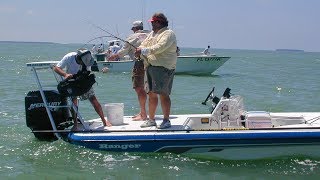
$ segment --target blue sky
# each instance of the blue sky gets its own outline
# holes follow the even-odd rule
[[[313,51],[320,52],[320,25],[319,21],[320,13],[320,1],[316,0],[156,0],[86,0],[0,0],[0,41],[26,41],[68,43],[85,43],[95,37],[107,34],[93,26],[89,22],[93,23],[118,36],[124,38],[131,33],[131,25],[134,20],[143,20],[145,24],[145,29],[151,29],[147,20],[156,12],[162,12],[168,17],[169,25],[176,33],[179,47],[205,47],[210,44],[213,48],[234,49],[261,49],[272,50],[280,48],[302,49],[306,51]]]

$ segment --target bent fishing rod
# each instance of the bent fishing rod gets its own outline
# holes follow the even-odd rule
[[[89,44],[87,43],[89,43],[97,39],[100,39],[104,37],[113,37],[111,36],[107,35],[109,36],[99,36],[91,39],[84,44],[81,48],[83,48]]]
[[[99,26],[95,24],[88,20],[87,21],[88,23],[102,31],[108,34],[112,37],[125,43],[127,43],[134,48],[136,49],[139,47],[137,47],[131,43],[113,34]],[[142,59],[139,57],[135,57],[137,61],[141,61]],[[146,56],[141,54],[145,59],[146,57]]]
[[[90,21],[87,21],[88,23],[104,32],[110,35],[110,37],[112,37],[125,43],[127,43],[136,49],[137,49],[137,47],[131,43],[113,34],[99,26],[95,24]]]

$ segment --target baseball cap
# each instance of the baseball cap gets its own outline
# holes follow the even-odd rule
[[[168,23],[168,21],[166,17],[163,13],[155,13],[148,21],[148,22],[152,22],[157,21]]]
[[[133,27],[143,27],[143,22],[141,21],[134,21],[133,24],[132,28]]]

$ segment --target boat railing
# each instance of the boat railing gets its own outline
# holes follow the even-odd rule
[[[48,116],[52,127],[53,132],[55,132],[54,135],[58,138],[60,138],[60,136],[57,132],[57,127],[54,120],[51,112],[50,109],[55,108],[64,108],[73,109],[75,113],[76,111],[77,117],[78,119],[85,129],[88,129],[87,125],[84,121],[78,110],[77,106],[72,101],[71,97],[68,97],[69,102],[68,105],[49,105],[47,98],[45,95],[44,91],[48,88],[52,88],[54,86],[43,86],[40,79],[39,74],[39,70],[49,70],[53,73],[54,77],[56,83],[55,88],[57,87],[57,83],[64,79],[53,70],[54,65],[58,63],[54,61],[49,61],[47,62],[39,62],[27,63],[27,67],[29,67],[33,73],[36,83],[46,110]]]

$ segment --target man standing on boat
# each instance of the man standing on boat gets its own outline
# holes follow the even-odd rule
[[[109,56],[113,56],[111,55],[117,54],[117,52],[121,49],[120,46],[115,42],[117,41],[111,41],[109,44],[108,53],[107,51],[108,55]],[[115,60],[119,61],[120,60],[119,56],[118,58],[112,59]]]
[[[210,54],[210,50],[209,52],[210,46],[207,46],[207,49],[206,47],[202,53],[205,55],[209,56]]]
[[[140,107],[140,111],[137,115],[133,116],[133,120],[145,120],[147,119],[147,115],[145,106],[146,106],[147,95],[144,89],[144,79],[145,73],[143,61],[139,60],[136,60],[133,67],[132,71],[132,75],[133,89],[135,89],[136,93],[137,94]],[[123,57],[128,54],[131,57],[129,58],[135,60],[135,58],[134,53],[136,48],[139,47],[142,42],[147,36],[149,32],[150,31],[144,30],[143,29],[143,25],[142,21],[134,21],[131,29],[134,33],[129,36],[126,40],[126,41],[130,43],[125,43],[123,47],[115,54],[110,56],[107,60],[114,60]]]
[[[152,25],[152,30],[153,30],[136,50],[135,55],[144,59],[149,89],[148,95],[149,97],[149,120],[145,121],[141,126],[142,128],[147,127],[156,126],[155,117],[156,110],[158,103],[158,94],[160,98],[163,115],[163,120],[161,124],[158,128],[162,129],[171,127],[171,123],[169,119],[170,112],[171,106],[171,102],[170,95],[172,87],[175,69],[176,69],[177,55],[177,42],[176,37],[173,31],[168,28],[168,21],[166,17],[163,13],[155,13],[149,21]]]
[[[72,78],[74,74],[78,74],[76,73],[83,68],[85,68],[89,71],[91,71],[91,66],[93,65],[94,61],[90,51],[86,49],[80,49],[76,52],[71,52],[65,55],[61,60],[53,69],[58,74],[66,79],[68,79]],[[89,99],[95,110],[100,117],[102,121],[104,126],[112,126],[110,122],[106,120],[101,106],[96,97],[93,89],[91,86],[91,89],[87,92],[80,96],[80,99],[83,100]],[[72,129],[73,130],[78,130],[78,124],[77,119],[78,118],[74,117],[74,125]],[[73,104],[74,103],[77,107],[77,97],[72,97]],[[75,114],[73,111],[73,116],[75,116]]]

